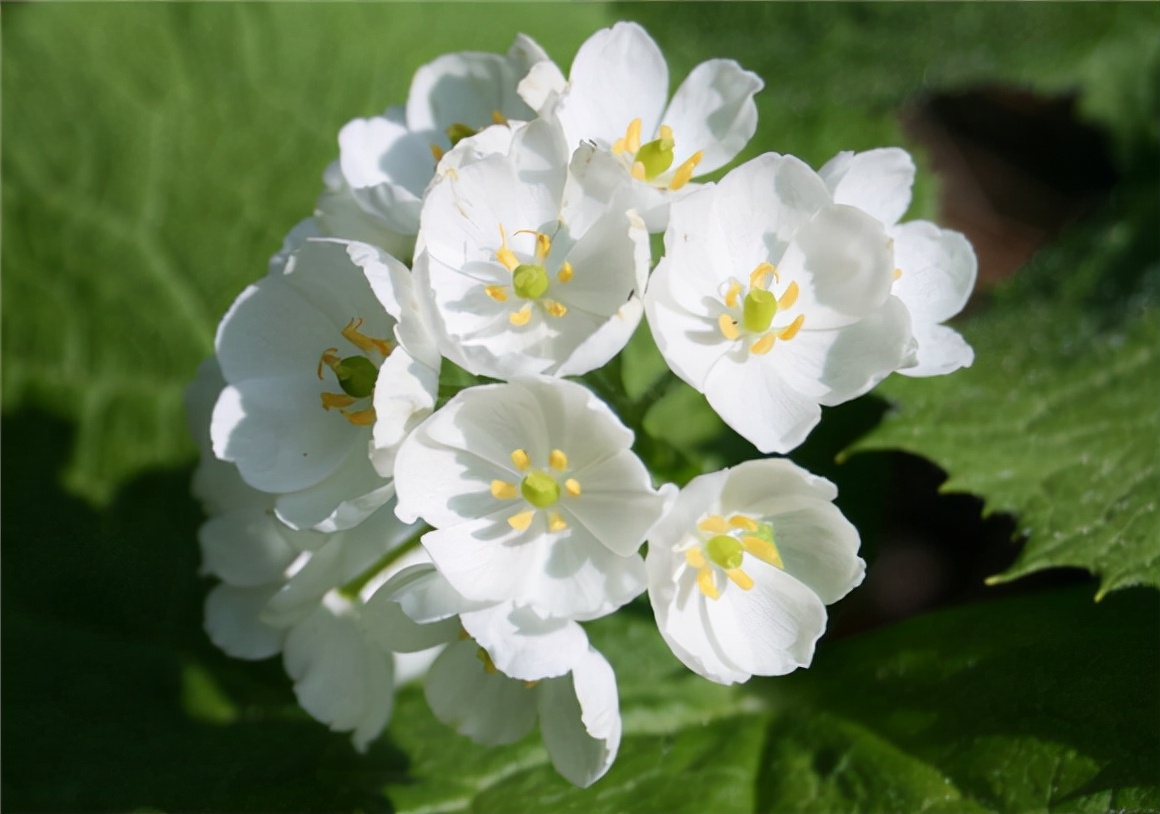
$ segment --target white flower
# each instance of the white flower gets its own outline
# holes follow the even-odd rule
[[[220,323],[216,340],[217,355],[227,384],[217,401],[210,428],[214,452],[222,460],[234,462],[248,485],[275,495],[278,518],[297,528],[341,529],[359,522],[391,496],[390,482],[377,471],[370,458],[371,435],[385,439],[374,461],[388,471],[393,449],[408,425],[433,407],[438,376],[432,343],[419,340],[424,328],[404,313],[412,298],[410,274],[401,263],[365,244],[307,239],[279,272],[269,275],[243,291]]]
[[[404,440],[396,462],[397,514],[408,522],[421,517],[436,528],[421,540],[436,566],[456,590],[468,599],[489,603],[510,601],[531,607],[543,618],[591,619],[609,613],[637,596],[644,588],[643,564],[637,551],[649,527],[658,519],[671,492],[653,490],[647,470],[630,449],[633,435],[603,403],[582,386],[562,380],[540,377],[464,389]]]
[[[518,35],[506,55],[470,52],[446,54],[421,67],[413,77],[406,106],[389,108],[382,116],[351,121],[339,132],[340,158],[323,176],[328,190],[320,198],[316,215],[329,234],[369,242],[401,256],[409,254],[419,227],[420,201],[441,157],[460,140],[496,122],[530,119],[534,113],[516,94],[516,85],[533,64],[548,58],[534,41],[522,34]]]
[[[701,63],[688,75],[668,104],[669,79],[667,65],[658,46],[638,24],[622,22],[591,36],[580,48],[572,64],[567,84],[558,68],[550,62],[538,63],[520,86],[521,95],[541,114],[552,109],[563,125],[570,151],[588,140],[613,157],[633,195],[628,204],[639,211],[652,232],[664,229],[668,203],[695,176],[706,174],[726,165],[741,151],[757,129],[757,111],[752,97],[764,86],[761,79],[731,60],[717,59]]]
[[[941,228],[927,221],[898,222],[909,206],[915,170],[911,157],[899,148],[883,148],[859,153],[841,152],[819,170],[837,203],[859,207],[880,221],[894,243],[896,275],[893,292],[908,308],[917,345],[917,365],[901,368],[898,372],[908,376],[921,377],[945,374],[972,364],[973,351],[956,331],[941,324],[955,315],[964,307],[974,286],[977,274],[977,261],[971,245],[961,233]]]
[[[825,629],[825,604],[836,602],[862,581],[865,563],[857,556],[858,533],[831,502],[837,493],[832,484],[782,459],[762,459],[695,478],[680,492],[671,511],[659,522],[650,535],[647,561],[650,599],[661,634],[676,656],[689,668],[710,680],[726,684],[745,681],[753,675],[782,675],[811,662],[815,642]]]
[[[433,664],[425,682],[426,699],[436,717],[477,742],[491,746],[517,741],[531,731],[538,717],[543,742],[557,771],[572,783],[585,788],[603,776],[614,762],[622,733],[615,676],[609,663],[586,642],[562,676],[535,681],[512,678],[499,671],[485,650],[470,639],[450,643]]]
[[[864,393],[891,372],[910,361],[912,346],[907,308],[890,293],[894,265],[889,241],[879,221],[856,208],[834,204],[822,178],[794,157],[766,154],[733,170],[716,186],[703,188],[675,203],[665,239],[666,253],[649,282],[645,298],[647,316],[655,341],[673,371],[707,398],[714,410],[732,427],[764,452],[786,452],[797,446],[820,419],[820,405],[834,406]]]
[[[568,155],[556,123],[540,118],[515,133],[508,155],[492,155],[466,163],[431,186],[422,210],[422,246],[415,265],[416,287],[429,291],[440,329],[440,348],[445,356],[475,374],[505,379],[525,374],[579,375],[603,365],[625,345],[643,314],[638,292],[647,274],[650,256],[647,231],[636,216],[579,194],[568,196]]]

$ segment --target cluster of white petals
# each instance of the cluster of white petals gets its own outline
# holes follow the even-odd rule
[[[831,605],[862,581],[858,533],[834,505],[836,487],[783,459],[757,459],[696,477],[681,490],[666,481],[665,465],[635,450],[644,408],[618,415],[611,405],[633,405],[602,370],[644,325],[676,377],[701,392],[726,422],[765,453],[791,452],[820,420],[823,408],[860,396],[893,371],[915,376],[944,374],[972,363],[971,349],[945,322],[962,309],[975,280],[975,258],[965,238],[924,221],[899,223],[909,205],[915,165],[898,148],[839,154],[818,172],[792,156],[764,154],[709,183],[694,181],[733,162],[756,132],[759,77],[726,58],[695,66],[669,99],[669,71],[659,47],[639,25],[621,22],[588,38],[565,74],[531,38],[518,34],[507,54],[448,53],[417,69],[405,104],[343,126],[315,211],[291,229],[264,276],[243,290],[220,322],[211,358],[186,393],[190,427],[202,450],[192,489],[208,516],[199,533],[204,572],[218,580],[205,601],[205,628],[215,645],[241,659],[281,656],[302,708],[364,749],[389,725],[399,683],[421,677],[432,714],[458,732],[486,745],[510,744],[538,727],[547,757],[566,780],[587,787],[610,770],[621,742],[619,696],[613,664],[591,646],[584,625],[648,595],[661,636],[682,664],[724,685],[808,666]],[[665,255],[653,257],[650,236],[662,232]]]

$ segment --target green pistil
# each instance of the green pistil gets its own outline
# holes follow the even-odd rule
[[[546,508],[552,506],[559,500],[560,488],[554,477],[542,472],[533,472],[524,478],[520,485],[521,494],[530,504],[538,508]]]
[[[716,535],[708,540],[705,546],[705,551],[710,561],[722,568],[728,570],[739,568],[742,563],[742,555],[743,549],[741,543],[733,537],[726,535]]]
[[[768,330],[778,309],[776,298],[771,292],[758,288],[752,288],[745,297],[743,303],[743,325],[749,332],[760,333]]]
[[[674,151],[675,141],[671,138],[659,138],[641,146],[635,156],[635,160],[641,162],[644,167],[646,180],[651,180],[667,170],[671,165],[674,159]]]
[[[529,264],[521,264],[513,271],[513,288],[516,295],[521,298],[531,300],[538,299],[546,293],[549,285],[549,279],[545,268],[541,265]]]
[[[478,131],[463,123],[454,123],[447,128],[446,132],[453,147],[458,144],[461,140],[475,135]]]
[[[366,398],[373,394],[379,371],[373,363],[364,356],[358,355],[343,358],[333,369],[341,388],[346,394],[356,398]]]

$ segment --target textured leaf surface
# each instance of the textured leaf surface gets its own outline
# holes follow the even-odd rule
[[[1048,567],[1075,566],[1101,575],[1101,594],[1134,583],[1160,587],[1160,299],[1160,260],[1155,237],[1155,187],[1137,196],[1126,193],[1100,222],[1073,234],[1068,241],[1042,254],[990,311],[964,323],[962,331],[977,351],[973,368],[939,379],[911,380],[895,376],[878,391],[899,404],[878,429],[857,444],[854,449],[899,448],[927,456],[950,473],[943,490],[969,491],[986,497],[989,510],[1015,513],[1026,540],[1018,560],[1000,579],[1011,579]]]

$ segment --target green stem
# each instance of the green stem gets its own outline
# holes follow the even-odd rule
[[[421,537],[431,528],[425,527],[401,545],[387,552],[360,574],[338,588],[338,592],[345,597],[355,601],[364,587],[375,577],[419,545]]]

